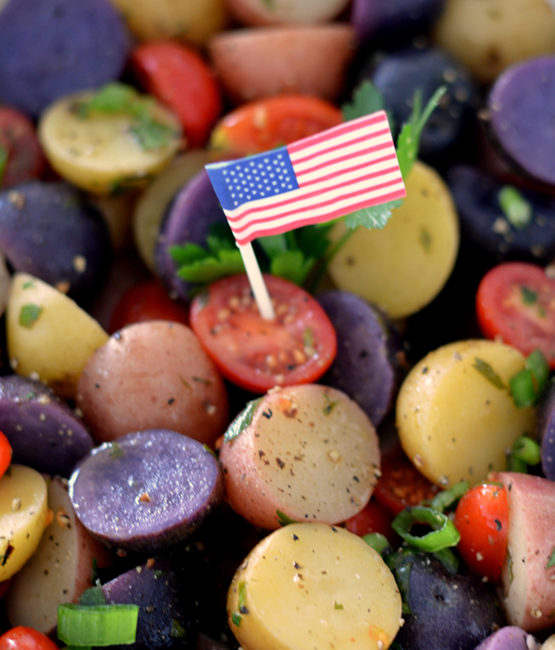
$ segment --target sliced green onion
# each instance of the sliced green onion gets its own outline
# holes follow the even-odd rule
[[[450,506],[461,498],[469,488],[469,484],[468,481],[462,481],[457,483],[447,490],[445,490],[437,494],[431,502],[430,507],[438,512],[443,513],[446,508]]]
[[[526,436],[519,436],[512,445],[508,466],[510,471],[514,471],[526,473],[528,465],[537,465],[541,460],[541,453],[540,446],[533,440]]]
[[[538,397],[543,390],[549,378],[550,370],[549,365],[545,356],[539,349],[535,349],[526,359],[525,364],[525,368],[529,370],[533,373],[538,385],[537,387]]]
[[[519,408],[525,408],[533,405],[537,402],[546,386],[550,372],[548,363],[542,352],[536,348],[526,359],[524,369],[518,372],[510,378],[509,383],[510,391],[515,405]]]
[[[376,551],[381,554],[387,549],[391,547],[388,540],[383,534],[379,533],[370,533],[363,536],[362,539],[371,547]]]
[[[514,186],[507,185],[502,188],[498,195],[499,204],[510,224],[517,229],[525,229],[531,222],[533,213],[532,206]]]
[[[459,542],[460,535],[456,527],[444,514],[430,508],[424,507],[414,507],[403,510],[392,522],[392,528],[409,544],[422,550],[434,553],[443,549],[454,546]],[[414,523],[428,524],[434,530],[420,537],[416,536],[409,533]]]
[[[449,548],[445,548],[433,554],[443,565],[450,573],[455,574],[457,571],[459,566],[459,562],[458,558],[453,551]]]
[[[138,605],[109,605],[87,606],[66,603],[58,606],[58,624],[57,633],[59,638],[69,646],[84,647],[98,646],[125,645],[135,643],[139,609]]]

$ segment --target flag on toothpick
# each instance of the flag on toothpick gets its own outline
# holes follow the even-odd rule
[[[251,279],[251,272],[260,276],[255,282],[264,284],[250,245],[251,241],[257,237],[277,234],[311,224],[325,222],[364,208],[402,198],[406,193],[386,113],[379,112],[346,122],[320,133],[304,138],[286,146],[238,160],[206,165],[207,171],[244,259],[247,272]],[[263,309],[257,297],[260,311],[264,317],[273,318],[273,310]],[[257,290],[250,279],[256,297]],[[257,269],[252,268],[253,260]]]

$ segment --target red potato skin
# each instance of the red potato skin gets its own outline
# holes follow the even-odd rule
[[[490,479],[503,483],[507,492],[509,525],[508,540],[508,550],[514,566],[518,563],[522,563],[526,566],[525,579],[521,579],[516,570],[508,571],[508,555],[502,574],[503,587],[499,591],[500,600],[510,625],[517,626],[531,633],[552,627],[555,619],[555,565],[547,568],[555,548],[555,483],[542,477],[510,472],[500,472],[492,475]],[[513,603],[506,597],[512,584],[513,590],[520,595],[525,594],[523,604]],[[515,535],[522,536],[523,543],[515,544]]]
[[[187,435],[200,442],[212,446],[218,436],[223,433],[228,423],[229,404],[225,386],[213,363],[202,349],[194,333],[186,325],[164,321],[152,321],[130,325],[115,333],[108,342],[91,356],[78,383],[76,403],[83,413],[83,418],[97,443],[109,442],[131,432],[147,429],[168,429]]]

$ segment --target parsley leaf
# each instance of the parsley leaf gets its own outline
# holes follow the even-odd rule
[[[286,514],[279,510],[275,510],[278,517],[278,521],[279,525],[283,527],[289,525],[289,524],[298,523],[293,519],[287,516]]]
[[[250,425],[258,407],[262,401],[262,397],[261,397],[248,402],[246,406],[241,413],[239,413],[229,426],[224,436],[224,442],[230,443],[242,433],[242,431]]]
[[[300,250],[288,250],[277,255],[271,260],[270,271],[273,275],[282,277],[298,285],[302,285],[315,262],[314,258],[306,258]]]
[[[384,227],[391,216],[392,210],[401,206],[404,200],[396,200],[382,204],[365,208],[349,214],[345,218],[345,225],[350,229],[355,229],[360,225],[370,229],[376,228],[381,229]]]
[[[20,311],[19,318],[19,323],[22,327],[31,328],[33,324],[37,321],[44,307],[31,303],[22,306]]]

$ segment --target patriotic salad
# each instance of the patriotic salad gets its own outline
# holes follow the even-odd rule
[[[555,166],[555,10],[550,0],[163,0],[0,0],[0,650],[102,648],[221,650],[547,650],[555,648]]]

